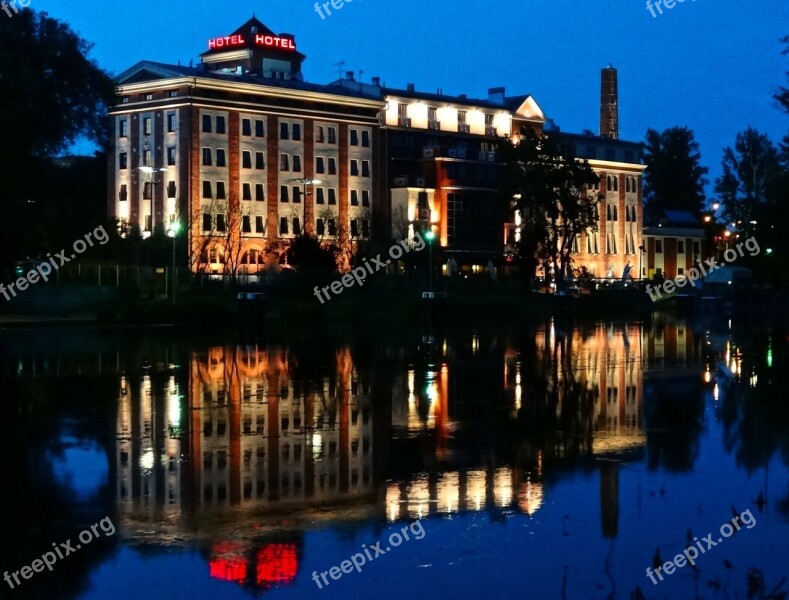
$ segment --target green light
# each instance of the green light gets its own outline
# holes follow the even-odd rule
[[[435,237],[435,233],[431,230],[425,233],[425,237],[428,241],[432,241]]]

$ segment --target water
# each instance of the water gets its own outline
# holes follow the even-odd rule
[[[267,338],[251,343],[180,336],[171,332],[13,331],[0,336],[0,372],[3,384],[1,445],[7,466],[4,492],[2,569],[15,585],[0,581],[0,597],[81,598],[347,598],[520,597],[537,598],[745,598],[749,568],[752,586],[774,588],[789,571],[786,547],[789,521],[789,408],[783,371],[789,363],[789,341],[783,327],[724,321],[687,323],[663,318],[647,324],[621,321],[563,325],[549,321],[505,331],[413,332],[393,340],[362,333],[351,340]],[[88,543],[26,580],[20,569],[68,539],[75,547],[83,530]],[[655,576],[655,568],[691,547],[697,563]]]

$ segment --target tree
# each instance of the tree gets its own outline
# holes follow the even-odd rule
[[[503,145],[505,155],[506,169],[503,188],[505,207],[520,215],[520,240],[516,243],[519,260],[529,276],[533,277],[535,268],[540,261],[544,267],[552,267],[559,284],[572,271],[572,253],[579,235],[597,229],[597,204],[599,198],[587,193],[599,179],[587,162],[576,159],[570,146],[563,147],[555,137],[541,136],[530,130],[523,130],[520,143],[515,146]]]
[[[81,135],[105,146],[107,126],[106,107],[114,96],[114,86],[111,78],[87,57],[92,45],[82,39],[64,23],[29,9],[23,9],[12,18],[0,18],[0,120],[3,124],[0,163],[6,173],[12,174],[5,183],[2,199],[6,216],[0,227],[0,259],[13,260],[20,253],[31,254],[53,249],[44,246],[18,224],[28,222],[28,212],[35,203],[30,182],[35,182],[39,193],[63,201],[62,192],[44,173],[52,157],[63,152]],[[81,231],[69,235],[71,239],[85,232]],[[39,206],[34,208],[39,214],[45,211]]]
[[[704,207],[705,197],[704,186],[708,183],[704,176],[708,173],[709,168],[701,166],[701,157],[698,144],[692,131],[685,127],[673,127],[660,132],[649,128],[646,134],[646,148],[644,159],[646,166],[644,181],[645,210],[651,218],[656,219],[663,210],[685,210],[697,215]]]
[[[728,222],[735,223],[747,236],[751,228],[751,222],[762,220],[766,225],[769,214],[778,202],[779,182],[782,172],[778,149],[768,137],[749,127],[746,131],[738,134],[735,141],[734,148],[728,147],[724,149],[722,163],[723,175],[716,180],[715,189],[720,198]]]

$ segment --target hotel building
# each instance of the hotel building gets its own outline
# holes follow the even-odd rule
[[[497,191],[503,165],[498,159],[499,144],[517,142],[523,128],[555,133],[574,146],[579,157],[587,158],[601,179],[600,187],[589,192],[602,195],[599,229],[578,240],[576,266],[585,265],[597,276],[620,276],[626,263],[637,263],[643,225],[640,145],[618,140],[618,97],[616,69],[603,69],[600,134],[566,134],[553,127],[532,95],[507,96],[503,87],[491,88],[486,99],[417,91],[412,83],[404,89],[387,88],[378,77],[367,83],[355,80],[353,72],[327,85],[305,83],[301,68],[304,59],[292,34],[276,34],[254,17],[230,35],[210,40],[198,66],[167,65],[143,60],[117,77],[117,105],[110,110],[113,146],[109,163],[109,213],[147,238],[157,227],[176,232],[176,222],[188,235],[188,264],[192,271],[243,274],[283,262],[288,240],[304,231],[345,245],[377,235],[402,239],[429,225],[436,233],[441,249],[435,257],[443,262],[453,258],[462,271],[479,272],[490,262],[501,265],[506,244],[519,236],[517,219],[505,224]]]

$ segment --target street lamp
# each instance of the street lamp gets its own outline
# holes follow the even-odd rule
[[[149,183],[151,198],[151,230],[148,236],[152,235],[155,230],[155,200],[154,181],[153,177],[155,172],[167,172],[166,168],[155,169],[150,166],[143,166],[139,168],[139,170],[149,175]],[[149,237],[144,235],[143,235],[143,237]]]
[[[305,178],[297,178],[293,180],[302,183],[302,193],[304,198],[304,202],[305,220],[306,220],[306,199],[308,194],[307,191],[307,187],[308,185],[312,186],[320,184],[322,181],[317,179]],[[304,226],[306,227],[306,221]]]
[[[432,251],[432,242],[435,238],[435,234],[432,229],[432,225],[430,228],[425,234],[425,237],[427,241],[428,245],[429,253],[429,267],[428,272],[429,288],[429,292],[433,292],[432,277],[433,268]]]
[[[172,267],[173,273],[172,296],[172,304],[175,305],[177,279],[176,274],[176,237],[181,227],[180,222],[174,220],[169,223],[167,234],[172,240]]]
[[[639,280],[641,281],[643,278],[643,272],[642,265],[643,255],[645,252],[645,246],[642,244],[639,248],[640,253],[639,254]]]

